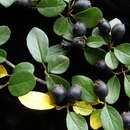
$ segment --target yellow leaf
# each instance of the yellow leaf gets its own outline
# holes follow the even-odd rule
[[[73,106],[73,111],[74,109],[75,113],[85,116],[90,115],[92,113],[93,109],[91,105],[86,103],[87,102],[81,101],[80,102],[76,102]]]
[[[0,65],[0,78],[2,78],[6,76],[8,76],[8,75],[7,71],[3,65]]]
[[[101,118],[100,120],[101,109],[95,111],[91,114],[90,119],[90,124],[91,128],[93,128],[95,130],[100,128],[101,126],[102,128]]]
[[[40,92],[32,91],[27,94],[23,96],[18,97],[18,98],[23,105],[29,108],[39,110],[45,110],[52,109],[56,106],[53,104],[53,100],[51,96],[47,94]]]

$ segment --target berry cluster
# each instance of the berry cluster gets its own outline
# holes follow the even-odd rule
[[[112,41],[116,42],[121,40],[123,37],[125,33],[125,28],[124,24],[118,24],[114,25],[111,29],[111,27],[109,23],[106,19],[103,18],[100,22],[98,27],[100,31],[103,35],[108,35],[110,32]]]
[[[61,85],[56,85],[54,86],[53,86],[52,90],[50,92],[52,95],[56,104],[58,105],[62,105],[67,102],[68,103],[69,102],[73,102],[80,99],[80,97],[82,93],[82,88],[80,86],[76,85],[71,87],[67,90]]]

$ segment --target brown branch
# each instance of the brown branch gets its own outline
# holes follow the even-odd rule
[[[41,83],[42,84],[46,84],[46,81],[43,80],[37,77],[35,77],[37,82]],[[5,63],[10,66],[10,67],[15,68],[15,65],[9,61],[7,60],[5,60]]]

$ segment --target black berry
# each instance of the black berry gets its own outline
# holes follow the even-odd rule
[[[120,41],[123,37],[125,33],[125,25],[123,24],[117,24],[112,28],[111,32],[111,36],[113,41]]]
[[[124,127],[126,130],[130,130],[130,112],[123,112],[122,117],[124,125]]]
[[[76,1],[73,7],[73,13],[77,13],[81,11],[85,10],[91,7],[91,2],[88,0],[80,0]]]
[[[101,33],[105,35],[105,34],[109,34],[109,33],[111,29],[111,27],[109,23],[106,19],[103,18],[99,23],[99,26],[98,27]]]
[[[112,70],[108,67],[103,59],[102,59],[100,60],[99,60],[95,66],[97,67],[97,69],[101,71],[101,72],[109,75],[110,74],[112,74]]]
[[[34,3],[34,2],[31,1],[33,0],[17,0],[17,3],[20,5],[27,7],[31,7],[35,5],[38,0]]]
[[[108,88],[106,84],[101,80],[97,80],[95,81],[94,90],[95,94],[100,98],[105,98],[107,96],[108,92]]]
[[[56,85],[52,88],[51,93],[54,98],[56,104],[59,105],[63,102],[65,98],[67,93],[65,88],[61,85]]]
[[[74,24],[73,29],[73,33],[74,37],[84,36],[86,33],[86,28],[84,24],[77,22],[78,23]]]
[[[67,92],[67,100],[71,102],[72,102],[79,99],[82,93],[82,88],[80,86],[76,85],[71,87],[70,87]]]

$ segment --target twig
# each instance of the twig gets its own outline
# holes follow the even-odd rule
[[[37,82],[41,83],[42,84],[46,84],[46,81],[43,80],[37,77],[35,77]],[[5,60],[5,63],[10,66],[10,67],[15,68],[15,65],[9,61],[7,60]]]

